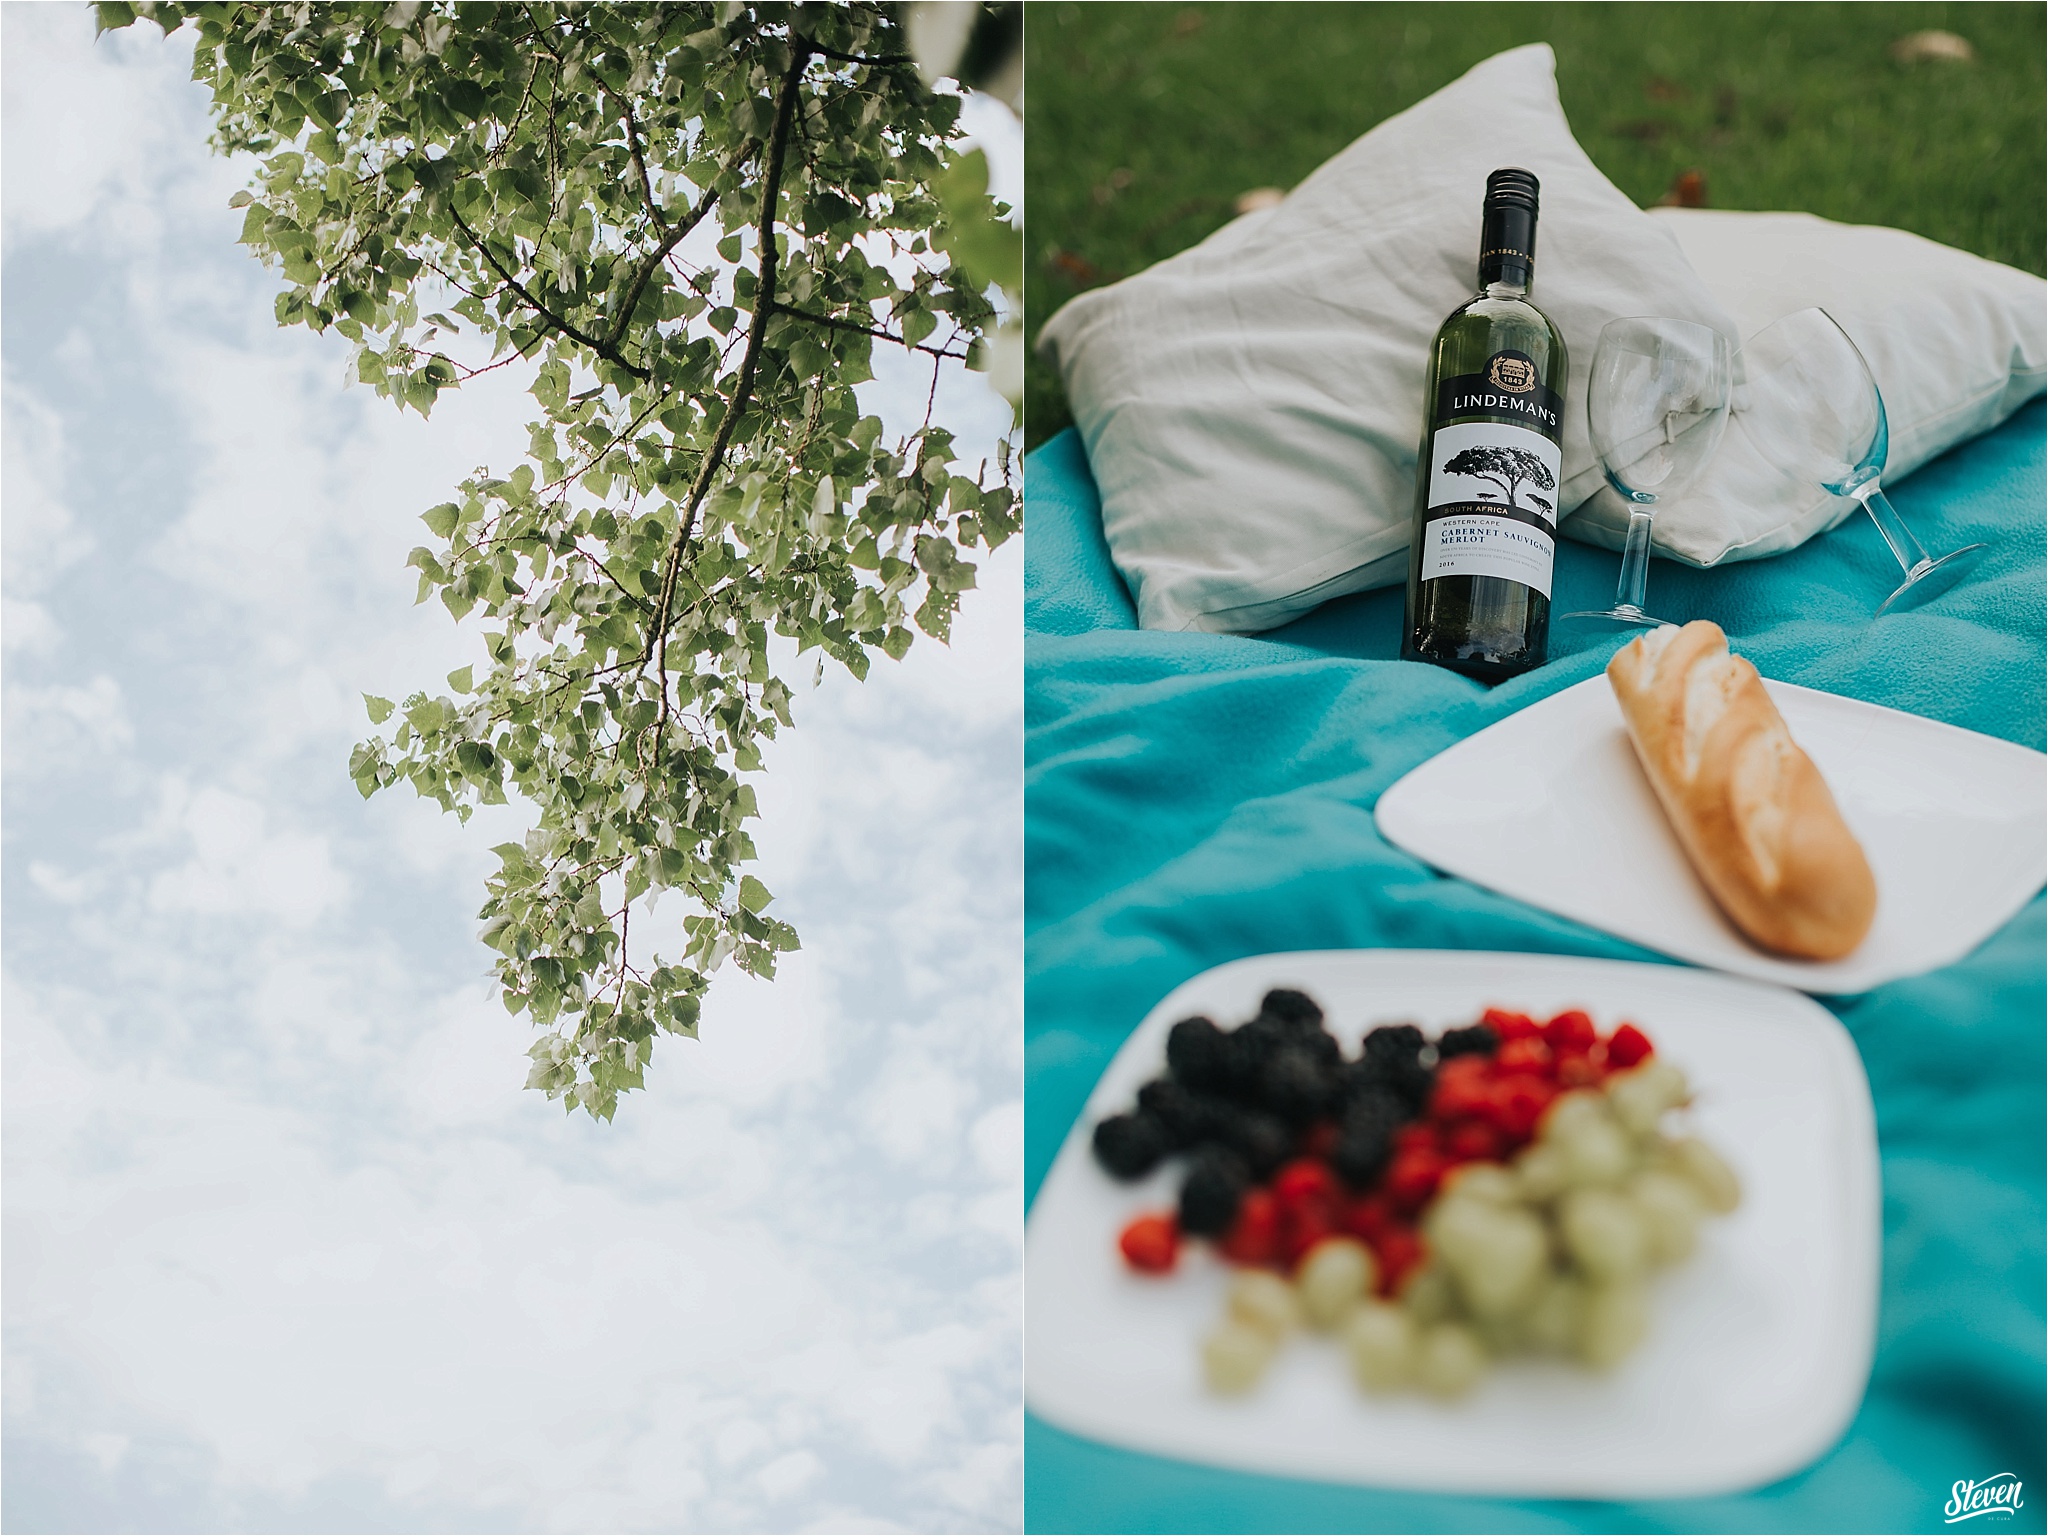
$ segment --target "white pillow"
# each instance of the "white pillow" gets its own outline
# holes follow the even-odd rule
[[[1956,444],[1998,424],[2048,385],[2048,282],[2028,274],[1896,229],[1838,224],[1806,214],[1672,209],[1654,210],[1652,216],[1675,235],[1695,270],[1749,338],[1783,315],[1811,306],[1825,308],[1862,350],[1883,395],[1889,429],[1888,484]],[[1837,522],[1857,505],[1781,476],[1732,425],[1717,457],[1694,487],[1660,510],[1652,530],[1655,552],[1699,566],[1783,552]],[[1625,503],[1604,487],[1560,531],[1588,542],[1621,548],[1629,516]]]
[[[1278,207],[1237,220],[1191,250],[1064,306],[1044,327],[1039,348],[1060,371],[1102,496],[1105,536],[1147,628],[1252,631],[1276,626],[1335,595],[1404,580],[1427,353],[1439,324],[1474,291],[1485,177],[1499,166],[1527,167],[1542,181],[1533,298],[1562,330],[1572,357],[1558,511],[1571,510],[1600,485],[1585,426],[1585,374],[1597,333],[1610,318],[1651,313],[1711,324],[1739,342],[1739,330],[1686,261],[1672,233],[1611,185],[1574,141],[1557,98],[1552,50],[1538,43],[1501,54],[1368,133],[1306,179]]]

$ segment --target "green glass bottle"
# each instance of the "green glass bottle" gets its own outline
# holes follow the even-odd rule
[[[1533,270],[1539,186],[1533,173],[1501,168],[1488,178],[1482,223],[1478,293],[1450,315],[1434,338],[1428,370],[1401,656],[1495,682],[1540,666],[1546,655],[1568,357],[1562,335],[1528,297]]]

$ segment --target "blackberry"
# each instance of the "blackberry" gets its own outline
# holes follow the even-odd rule
[[[1139,1110],[1156,1118],[1167,1135],[1170,1151],[1180,1151],[1212,1138],[1216,1106],[1214,1101],[1169,1078],[1160,1078],[1145,1084],[1139,1091],[1137,1098]]]
[[[1295,1043],[1278,1050],[1267,1063],[1260,1080],[1261,1096],[1266,1106],[1291,1126],[1301,1128],[1328,1113],[1337,1097],[1340,1083],[1332,1064],[1321,1061],[1308,1049]]]
[[[1285,1122],[1273,1115],[1257,1110],[1233,1109],[1217,1116],[1211,1133],[1217,1141],[1239,1156],[1255,1178],[1263,1180],[1277,1170],[1293,1153],[1296,1138]]]
[[[1260,1015],[1305,1029],[1320,1028],[1324,1019],[1323,1010],[1303,992],[1290,989],[1274,989],[1267,993],[1261,1003]]]
[[[1425,1041],[1420,1030],[1412,1025],[1397,1025],[1378,1028],[1365,1036],[1361,1058],[1349,1066],[1346,1075],[1347,1098],[1367,1087],[1382,1087],[1398,1095],[1413,1112],[1419,1112],[1428,1101],[1434,1078],[1433,1069],[1423,1061]]]
[[[1474,1054],[1493,1055],[1499,1047],[1498,1034],[1484,1023],[1445,1031],[1435,1044],[1439,1062],[1461,1055]]]
[[[1406,1060],[1418,1057],[1426,1041],[1422,1031],[1412,1024],[1380,1026],[1369,1032],[1362,1041],[1362,1058],[1369,1061]]]
[[[1172,1077],[1191,1088],[1221,1091],[1228,1087],[1233,1065],[1228,1036],[1207,1016],[1193,1016],[1179,1021],[1170,1030],[1166,1045],[1166,1058]]]
[[[1406,1103],[1382,1088],[1370,1088],[1360,1093],[1347,1108],[1331,1160],[1340,1177],[1354,1189],[1366,1189],[1381,1175],[1390,1160],[1393,1134],[1409,1119]]]
[[[1242,1198],[1251,1181],[1243,1161],[1234,1153],[1221,1148],[1209,1148],[1193,1160],[1181,1189],[1178,1210],[1180,1227],[1185,1233],[1214,1238],[1222,1237],[1234,1225]]]
[[[1156,1115],[1140,1111],[1109,1116],[1096,1125],[1092,1138],[1092,1147],[1097,1160],[1111,1176],[1124,1181],[1136,1180],[1151,1172],[1171,1150],[1169,1133]]]
[[[1260,1090],[1266,1068],[1286,1042],[1277,1029],[1262,1019],[1256,1019],[1223,1035],[1228,1072],[1226,1080],[1217,1086],[1231,1097],[1243,1103],[1257,1105],[1260,1101]]]

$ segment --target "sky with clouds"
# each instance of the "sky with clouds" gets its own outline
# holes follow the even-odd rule
[[[524,824],[516,806],[460,824],[400,790],[362,801],[345,774],[366,691],[397,698],[480,656],[476,634],[413,602],[417,515],[476,465],[515,463],[529,404],[504,373],[442,400],[429,424],[343,382],[346,343],[273,325],[274,280],[235,245],[243,168],[211,158],[188,46],[145,25],[95,42],[87,6],[0,6],[4,88],[4,483],[4,1302],[4,1525],[11,1530],[1007,1530],[1021,1521],[1021,550],[989,561],[948,648],[925,642],[860,686],[836,668],[807,692],[761,783],[760,872],[805,940],[772,986],[722,973],[699,1042],[663,1041],[643,1092],[604,1127],[522,1091],[528,1027],[504,1015],[474,930],[492,845]],[[966,375],[943,381],[939,414],[967,438],[990,444],[1009,412]],[[868,402],[898,424],[921,417],[928,374],[884,366]],[[1022,134],[996,107],[978,110],[1001,192],[1017,193]]]

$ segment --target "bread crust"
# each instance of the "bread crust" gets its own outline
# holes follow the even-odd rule
[[[1702,620],[1647,633],[1618,651],[1606,670],[1640,762],[1695,871],[1725,914],[1750,940],[1777,953],[1818,960],[1840,959],[1860,945],[1874,920],[1878,892],[1867,859],[1844,821],[1821,774],[1792,738],[1753,665],[1728,653],[1725,635],[1715,624]]]

